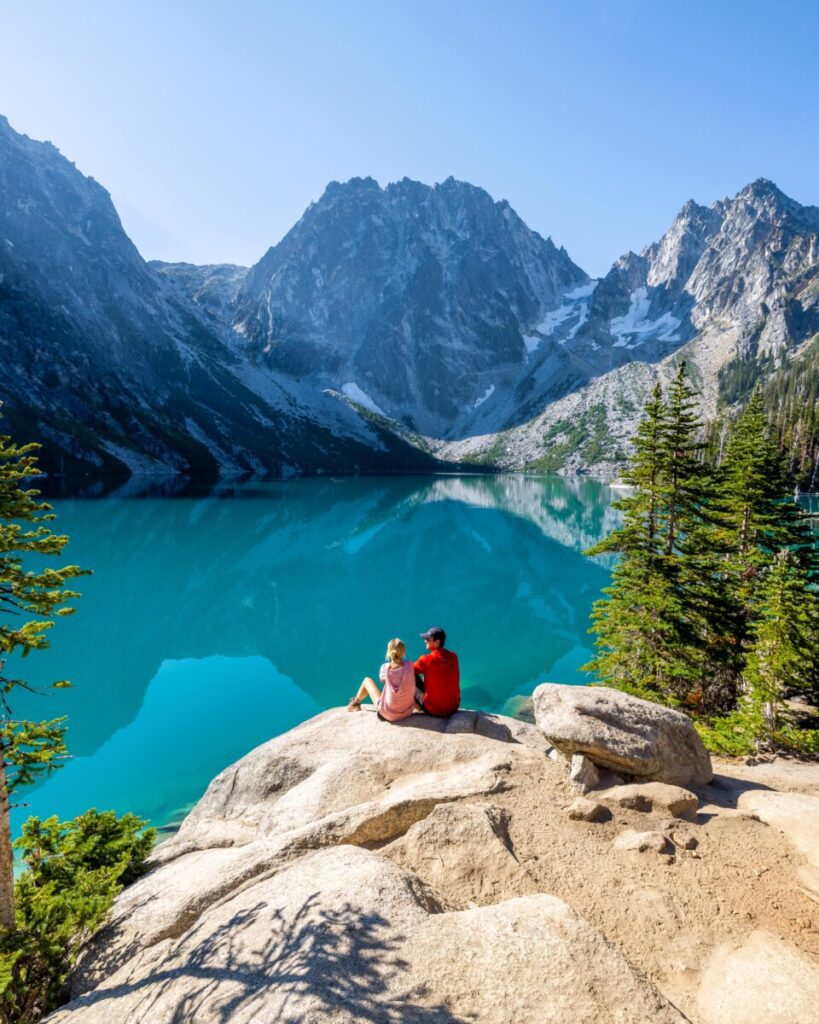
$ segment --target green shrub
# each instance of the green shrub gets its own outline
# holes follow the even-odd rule
[[[707,750],[718,755],[741,757],[757,751],[757,742],[756,731],[746,715],[739,711],[734,711],[723,717],[709,722],[695,721],[695,726]]]
[[[59,822],[57,818],[29,818],[15,846],[20,850],[25,867],[16,884],[16,928],[0,934],[0,1020],[5,1024],[32,1024],[67,998],[66,981],[84,942],[105,919],[118,892],[145,871],[144,862],[154,842],[155,830],[145,828],[146,823],[131,813],[118,818],[114,813],[91,810],[68,822]]]

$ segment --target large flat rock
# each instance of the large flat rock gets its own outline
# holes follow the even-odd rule
[[[549,1022],[621,1024],[691,1020],[713,1024],[734,1005],[720,991],[722,965],[739,1000],[743,974],[759,950],[747,937],[762,929],[784,955],[767,971],[773,985],[792,986],[794,973],[818,953],[815,906],[796,873],[813,849],[806,821],[816,810],[797,793],[745,795],[770,828],[732,806],[753,781],[724,776],[713,792],[732,813],[703,813],[686,825],[674,858],[658,851],[673,823],[647,819],[627,798],[635,789],[668,819],[670,785],[643,782],[623,787],[627,800],[610,804],[612,819],[594,825],[566,814],[576,790],[540,728],[498,717],[462,711],[447,722],[418,716],[397,725],[379,722],[371,710],[354,715],[338,708],[260,747],[218,775],[176,836],[157,849],[151,872],[120,894],[108,923],[89,943],[72,981],[72,1002],[52,1018],[60,1024],[235,1024],[271,1022]],[[769,1024],[763,1000],[741,1003],[749,1024]],[[663,832],[634,838],[634,832],[653,827]]]
[[[536,723],[553,745],[566,755],[584,754],[598,766],[637,777],[688,787],[706,786],[713,775],[709,756],[690,720],[682,713],[606,687],[580,687],[546,683],[534,690],[533,700]]]
[[[726,944],[715,950],[702,976],[697,1006],[706,1024],[810,1024],[819,1020],[819,964],[778,937],[757,929],[739,947]]]
[[[637,784],[618,785],[604,789],[594,795],[603,802],[634,810],[646,812],[665,812],[676,817],[690,817],[696,814],[698,803],[697,795],[681,787],[659,782],[645,782]]]
[[[145,949],[189,931],[210,906],[257,879],[271,875],[313,850],[345,843],[363,846],[386,843],[400,836],[440,804],[504,791],[529,764],[543,760],[542,737],[533,727],[465,711],[444,720],[418,715],[397,724],[382,722],[369,710],[354,714],[336,708],[259,747],[218,775],[173,838],[161,845],[153,856],[154,870],[120,894],[110,920],[86,950],[73,977],[73,992],[80,995]]]
[[[506,816],[499,807],[461,803],[438,805],[426,818],[412,826],[405,835],[383,849],[384,854],[413,872],[438,891],[457,895],[461,901],[483,904],[535,891],[526,871],[519,863],[509,841]]]
[[[258,881],[215,906],[182,936],[153,947],[49,1019],[52,1024],[161,1024],[188,1021],[198,1024],[258,1024],[269,1021],[339,1024],[367,1021],[380,1024],[454,1024],[473,1020],[489,1024],[646,1024],[684,1024],[685,1018],[595,930],[562,901],[546,894],[520,897],[493,906],[447,912],[415,874],[371,851],[345,846],[310,854],[271,878]]]

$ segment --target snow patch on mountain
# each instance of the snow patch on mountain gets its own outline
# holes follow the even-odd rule
[[[563,328],[571,325],[565,337],[558,339],[561,344],[574,338],[582,326],[588,321],[589,309],[589,302],[599,282],[596,278],[586,284],[578,286],[563,293],[564,303],[558,308],[547,313],[535,330],[542,336],[548,337],[557,333]],[[530,349],[527,344],[527,348],[530,352],[535,346]]]
[[[599,283],[599,279],[594,279],[586,284],[577,287],[565,293],[565,298],[574,301],[582,299],[591,298]]]
[[[589,310],[589,302],[581,302],[579,310],[579,314],[577,322],[572,327],[565,339],[563,339],[561,343],[565,344],[565,342],[573,339],[577,334],[581,327],[585,325],[588,320]]]
[[[629,309],[625,315],[613,318],[610,325],[611,334],[615,337],[614,346],[630,348],[640,344],[647,336],[655,335],[658,341],[671,342],[679,341],[680,337],[676,332],[681,323],[680,319],[667,312],[657,319],[652,320],[648,318],[651,305],[647,287],[642,286],[631,293],[631,303]]]
[[[491,397],[494,393],[496,389],[495,385],[493,383],[485,392],[485,393],[476,400],[473,407],[476,409]]]
[[[552,334],[568,320],[575,312],[575,307],[573,303],[567,303],[554,310],[547,313],[543,320],[537,325],[536,330],[543,335],[548,336]]]

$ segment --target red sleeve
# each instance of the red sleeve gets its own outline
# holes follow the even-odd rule
[[[430,655],[424,655],[414,661],[414,669],[415,673],[422,674],[426,671],[426,663]]]

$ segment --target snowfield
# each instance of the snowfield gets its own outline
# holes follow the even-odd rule
[[[647,337],[653,335],[660,341],[675,342],[680,340],[680,336],[675,334],[682,321],[668,312],[654,320],[647,319],[651,303],[646,286],[642,286],[632,293],[630,308],[624,316],[613,318],[610,325],[611,333],[616,339],[613,346],[631,348],[641,343]]]

